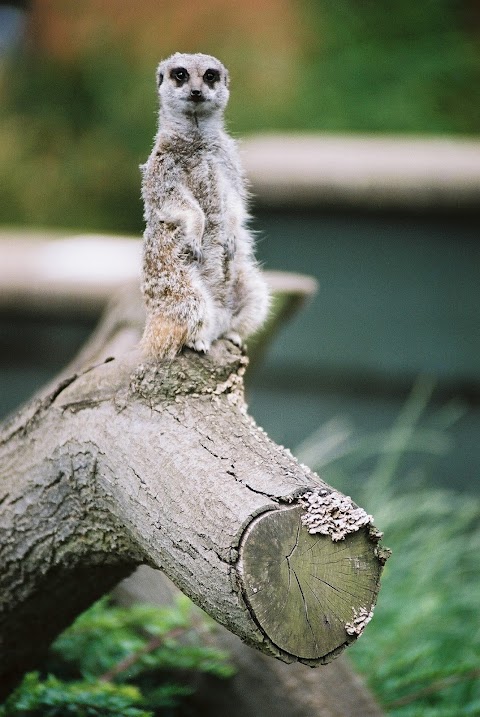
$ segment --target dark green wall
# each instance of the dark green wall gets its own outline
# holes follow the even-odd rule
[[[429,414],[452,400],[462,405],[464,414],[449,431],[453,443],[438,460],[416,455],[410,461],[414,468],[421,464],[436,482],[472,490],[480,489],[480,258],[479,215],[463,215],[334,211],[284,211],[257,211],[255,226],[259,233],[258,255],[268,268],[310,273],[320,281],[320,291],[310,305],[287,327],[275,343],[262,370],[254,378],[250,407],[260,423],[279,442],[293,447],[320,425],[338,415],[351,418],[360,436],[390,427],[417,377],[422,373],[433,377],[436,383]]]
[[[258,212],[255,226],[260,232],[258,254],[266,267],[313,274],[320,282],[320,292],[307,311],[302,314],[276,344],[271,359],[275,366],[285,368],[300,365],[303,371],[346,378],[351,374],[356,383],[362,376],[394,382],[409,380],[421,372],[431,372],[443,382],[475,384],[480,393],[480,329],[479,322],[480,286],[480,216],[461,217],[402,214],[320,213],[306,212]]]

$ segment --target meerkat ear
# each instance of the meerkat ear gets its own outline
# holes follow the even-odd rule
[[[163,69],[161,65],[159,65],[156,75],[157,83],[157,85],[159,88],[162,83],[164,78],[164,75],[162,69]]]
[[[224,74],[225,72],[224,78],[224,82],[227,87],[229,86],[229,80],[230,82],[228,70],[226,69],[224,69]]]

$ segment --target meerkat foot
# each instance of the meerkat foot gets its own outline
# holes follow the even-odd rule
[[[190,342],[186,342],[186,346],[197,352],[202,353],[207,353],[211,347],[211,343],[203,339],[197,339]]]
[[[244,342],[240,335],[237,332],[233,331],[229,331],[223,335],[223,339],[224,338],[230,341],[236,345],[237,347],[242,348]]]

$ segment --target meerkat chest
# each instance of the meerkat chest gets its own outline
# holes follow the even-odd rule
[[[240,200],[237,178],[232,170],[222,157],[217,157],[215,155],[204,159],[191,168],[189,184],[190,188],[205,214],[208,221],[216,225],[228,222],[228,218],[232,208],[238,204]]]

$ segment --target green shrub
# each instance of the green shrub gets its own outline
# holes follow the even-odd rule
[[[306,0],[303,4],[311,30],[311,44],[305,48],[304,63],[299,79],[301,92],[299,97],[302,126],[309,129],[347,132],[418,133],[443,133],[478,134],[480,115],[480,73],[478,35],[467,4],[446,0],[401,1],[389,6],[374,0],[359,3],[353,0]]]
[[[126,608],[111,605],[106,596],[80,616],[52,645],[48,659],[41,673],[37,672],[28,673],[19,686],[0,709],[0,717],[61,717],[69,715],[77,717],[153,717],[157,715],[173,716],[184,698],[193,693],[191,681],[185,680],[185,675],[194,671],[208,673],[221,678],[229,678],[234,671],[224,652],[202,644],[201,638],[211,623],[185,598],[180,598],[174,607],[160,607],[141,604]]]
[[[21,685],[0,710],[1,716],[36,717],[95,717],[152,717],[154,713],[134,707],[143,701],[139,690],[133,686],[121,685],[84,680],[79,682],[64,682],[51,675],[41,681],[38,672],[33,672],[26,675]]]

